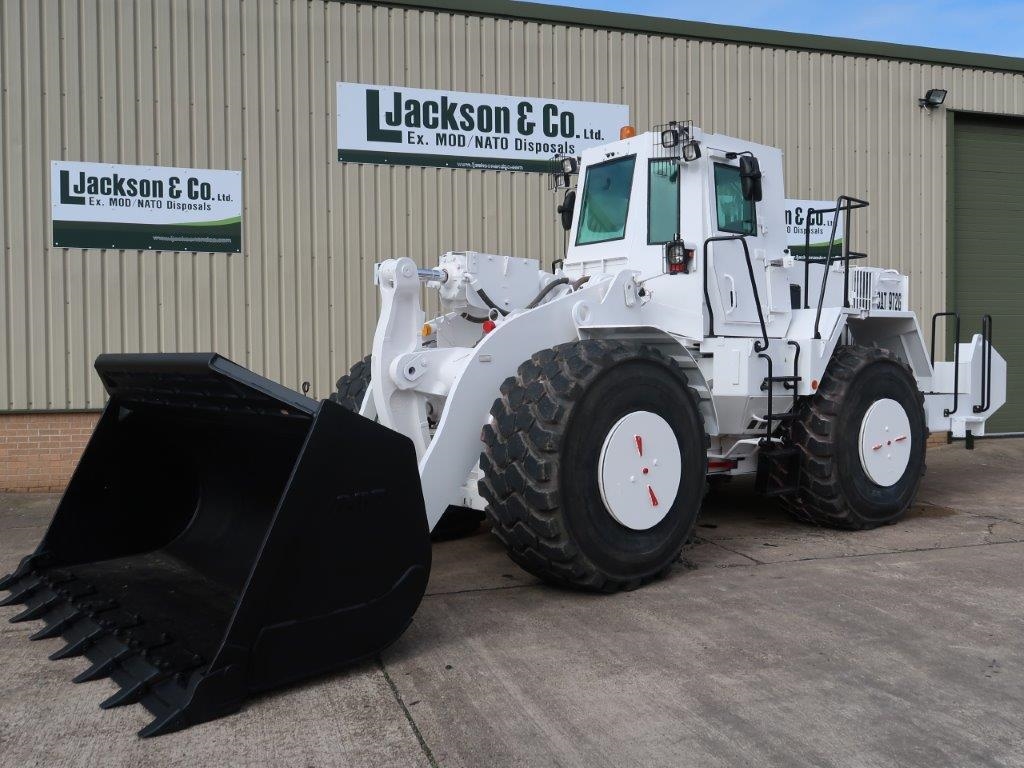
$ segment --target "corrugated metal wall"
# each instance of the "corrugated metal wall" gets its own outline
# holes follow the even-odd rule
[[[219,0],[5,0],[0,5],[0,230],[4,237],[0,275],[0,410],[91,408],[103,403],[91,362],[100,351],[215,350],[292,387],[309,378],[315,395],[326,396],[337,376],[364,353],[375,321],[376,295],[370,279],[373,262],[399,253],[428,264],[443,250],[469,248],[552,260],[564,246],[544,177],[538,175],[456,170],[341,165],[336,161],[334,88],[338,80],[627,103],[639,128],[671,118],[691,118],[706,128],[784,147],[789,196],[830,198],[842,190],[873,201],[858,227],[856,245],[868,249],[873,263],[895,266],[910,274],[914,309],[928,314],[944,302],[946,123],[942,109],[929,115],[915,103],[928,87],[948,88],[947,108],[1024,115],[1024,75],[683,39],[351,3]],[[59,249],[50,248],[48,166],[55,159],[240,169],[245,172],[244,252],[236,255]]]

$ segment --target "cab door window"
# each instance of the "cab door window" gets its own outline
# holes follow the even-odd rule
[[[714,167],[715,192],[718,230],[725,232],[752,236],[756,234],[756,214],[754,202],[743,198],[742,191],[742,183],[739,167],[717,162]]]
[[[680,204],[679,165],[673,160],[654,159],[648,163],[648,244],[663,244],[675,240],[680,230]]]

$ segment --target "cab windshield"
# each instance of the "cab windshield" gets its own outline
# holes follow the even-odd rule
[[[576,240],[577,245],[593,244],[624,238],[636,155],[615,159],[587,168],[582,205]]]

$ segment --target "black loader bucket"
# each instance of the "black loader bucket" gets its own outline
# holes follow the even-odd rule
[[[101,355],[95,366],[111,397],[41,544],[0,586],[12,593],[2,604],[26,604],[13,621],[40,619],[46,624],[32,639],[62,636],[68,644],[50,657],[56,659],[84,655],[92,665],[74,679],[78,682],[109,676],[122,688],[101,704],[104,708],[139,702],[156,717],[139,735],[163,734],[236,711],[248,694],[337,668],[372,655],[398,638],[409,624],[425,590],[430,564],[429,536],[414,448],[405,437],[328,401],[317,403],[213,354]]]

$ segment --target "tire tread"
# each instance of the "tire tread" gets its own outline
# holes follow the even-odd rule
[[[479,483],[479,492],[487,502],[487,514],[492,523],[492,531],[505,546],[511,559],[526,571],[546,581],[563,586],[603,592],[635,589],[667,572],[667,566],[641,578],[619,579],[602,571],[574,544],[561,516],[559,456],[574,407],[601,373],[620,363],[638,359],[660,364],[679,378],[681,390],[698,411],[697,397],[680,366],[656,348],[618,341],[592,339],[562,344],[536,353],[519,367],[517,374],[505,380],[490,411],[491,419],[482,432],[484,446],[481,458],[483,478]]]
[[[905,509],[884,520],[862,517],[847,500],[839,482],[839,467],[835,457],[839,432],[837,422],[857,375],[868,366],[882,362],[896,365],[913,381],[913,374],[909,366],[890,351],[879,347],[848,345],[836,350],[816,393],[801,404],[799,416],[792,426],[792,441],[802,449],[802,455],[799,492],[779,497],[782,505],[796,519],[812,524],[852,530],[862,530],[895,521],[905,513]],[[779,485],[789,481],[779,476],[772,476],[768,482]],[[924,408],[924,395],[915,385],[919,407]],[[928,434],[926,426],[919,438],[923,451]],[[925,472],[922,461],[921,476]]]

